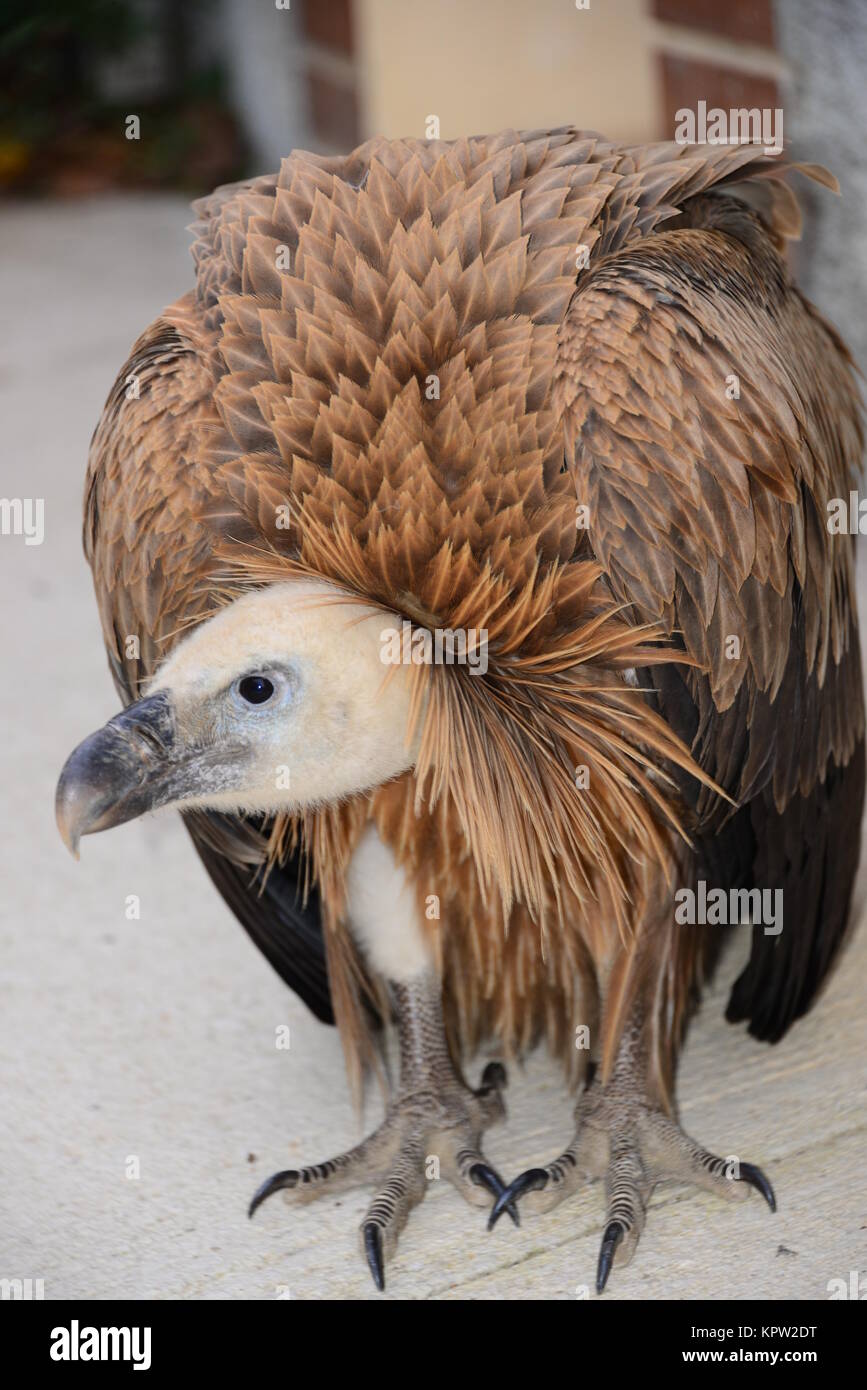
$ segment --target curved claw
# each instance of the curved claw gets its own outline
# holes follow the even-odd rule
[[[497,1200],[507,1191],[506,1185],[493,1168],[487,1164],[477,1162],[469,1169],[469,1177],[474,1184],[485,1187]],[[512,1202],[508,1202],[506,1209],[516,1226],[520,1226],[520,1220],[516,1206]]]
[[[527,1191],[540,1190],[546,1186],[549,1180],[549,1176],[546,1170],[537,1168],[527,1170],[514,1179],[510,1185],[499,1195],[492,1209],[488,1222],[488,1230],[492,1230],[502,1213],[515,1199],[519,1198]]]
[[[747,1163],[741,1163],[739,1170],[739,1181],[746,1182],[757,1190],[763,1196],[772,1212],[776,1212],[776,1201],[774,1192],[770,1182],[758,1166]]]
[[[601,1294],[605,1288],[617,1247],[624,1234],[624,1228],[619,1221],[611,1221],[604,1232],[597,1267],[596,1288],[597,1294]]]
[[[384,1268],[382,1242],[382,1229],[376,1222],[368,1222],[363,1229],[364,1244],[366,1256],[372,1277],[378,1291],[384,1292],[385,1288]]]
[[[252,1217],[256,1209],[270,1196],[276,1191],[294,1188],[297,1184],[300,1175],[297,1170],[283,1170],[274,1174],[260,1185],[253,1197],[248,1208],[248,1217]]]
[[[488,1090],[492,1088],[503,1089],[507,1086],[507,1073],[503,1064],[497,1061],[492,1061],[485,1066],[481,1080],[481,1090]]]

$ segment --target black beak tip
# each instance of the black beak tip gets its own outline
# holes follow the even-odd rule
[[[141,699],[120,713],[75,748],[62,769],[55,795],[55,814],[59,833],[70,851],[77,860],[81,836],[123,823],[160,803],[158,799],[166,767],[170,765],[174,734],[173,712],[168,695],[164,692]]]
[[[71,774],[70,765],[75,757],[74,753],[65,765],[58,782],[55,794],[55,818],[59,833],[68,850],[77,861],[80,857],[79,848],[81,833],[81,798],[75,778]]]

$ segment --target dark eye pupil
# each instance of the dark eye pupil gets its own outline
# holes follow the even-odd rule
[[[265,677],[256,675],[243,678],[239,685],[239,693],[244,700],[255,705],[264,703],[273,695],[274,689],[272,682]]]

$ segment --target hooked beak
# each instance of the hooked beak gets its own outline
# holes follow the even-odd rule
[[[175,799],[179,793],[179,775],[188,763],[188,757],[178,756],[174,710],[167,692],[163,691],[135,702],[78,745],[65,764],[58,783],[55,804],[57,824],[63,840],[77,859],[80,836],[114,827]]]

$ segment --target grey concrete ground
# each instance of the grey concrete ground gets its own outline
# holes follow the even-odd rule
[[[4,767],[0,1044],[0,1277],[44,1279],[45,1297],[297,1298],[374,1296],[356,1241],[368,1194],[360,1192],[295,1211],[276,1199],[248,1223],[244,1208],[256,1184],[274,1169],[326,1157],[357,1138],[335,1032],[317,1024],[272,973],[211,888],[176,817],[151,818],[85,841],[78,865],[67,855],[54,830],[52,802],[56,775],[72,745],[115,710],[79,535],[80,496],[88,440],[107,391],[135,335],[189,280],[185,208],[176,200],[163,198],[23,207],[5,212],[2,220],[0,411],[3,434],[3,494],[46,498],[45,544],[27,547],[19,536],[0,539],[4,677],[0,682]],[[658,1188],[637,1260],[613,1279],[608,1298],[827,1298],[829,1281],[860,1270],[867,1290],[864,1075],[867,932],[856,930],[823,998],[780,1046],[770,1050],[722,1022],[724,995],[747,946],[738,940],[689,1037],[679,1089],[684,1125],[710,1147],[762,1163],[776,1187],[781,1210],[772,1217],[757,1196],[737,1208],[682,1187]],[[484,1213],[467,1208],[447,1185],[435,1184],[405,1231],[389,1274],[389,1297],[573,1299],[591,1285],[601,1231],[602,1195],[597,1184],[545,1217],[486,1233]],[[537,1054],[510,1077],[508,1122],[486,1141],[491,1159],[508,1175],[554,1155],[570,1133],[570,1105],[553,1065]],[[274,1030],[288,1023],[292,1048],[278,1052]],[[140,897],[141,920],[126,920],[127,897]]]

